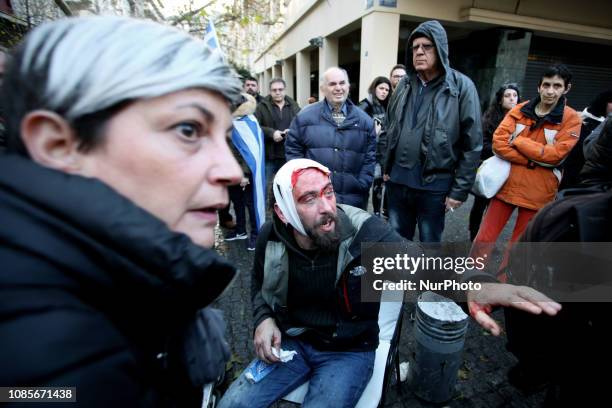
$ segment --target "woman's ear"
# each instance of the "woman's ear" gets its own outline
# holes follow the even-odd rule
[[[65,119],[53,112],[45,110],[38,110],[28,113],[21,122],[21,136],[24,144],[29,154],[34,161],[44,166],[69,173],[77,173],[80,167],[80,154],[78,151],[78,141],[73,130]]]

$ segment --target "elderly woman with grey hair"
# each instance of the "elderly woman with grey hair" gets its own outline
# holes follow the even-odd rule
[[[240,84],[226,64],[203,43],[178,30],[150,22],[116,17],[72,18],[44,24],[32,31],[14,54],[7,71],[0,101],[6,102],[7,152],[0,157],[0,340],[0,386],[47,386],[76,387],[76,400],[83,406],[117,407],[122,406],[178,406],[199,398],[189,392],[221,373],[229,351],[222,337],[222,319],[205,308],[223,292],[235,275],[234,268],[210,249],[213,244],[217,210],[228,203],[227,185],[240,182],[242,174],[226,143],[233,123],[229,105],[240,93]]]

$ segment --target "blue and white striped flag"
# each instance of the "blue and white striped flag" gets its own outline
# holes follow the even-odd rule
[[[213,20],[209,18],[205,32],[204,41],[210,48],[211,50],[219,52],[224,58],[224,55],[221,49],[218,39]]]
[[[255,208],[257,230],[259,231],[265,220],[266,187],[265,164],[265,154],[263,133],[254,115],[250,114],[233,120],[232,141],[235,146],[242,156],[247,164],[251,172],[253,180],[253,201]]]

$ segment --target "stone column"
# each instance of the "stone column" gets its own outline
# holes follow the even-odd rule
[[[282,66],[279,64],[275,64],[272,68],[272,78],[270,79],[275,78],[282,77],[282,73],[281,75],[282,70]]]
[[[493,57],[493,63],[491,68],[484,70],[479,77],[479,84],[477,85],[482,99],[482,103],[488,106],[493,99],[496,91],[503,83],[514,82],[518,84],[520,90],[524,92],[523,86],[527,64],[532,33],[508,29],[499,29],[499,41],[496,54]]]
[[[310,79],[311,69],[310,50],[302,50],[296,54],[296,79],[297,77],[296,86],[296,96],[298,104],[303,107],[307,105],[307,100],[310,95]]]
[[[271,74],[272,68],[264,69],[263,80],[260,84],[260,94],[263,96],[267,96],[269,93],[269,82],[271,78]]]
[[[338,37],[327,37],[323,39],[322,45],[319,49],[318,65],[319,74],[322,75],[327,69],[331,67],[338,66]]]
[[[338,66],[338,37],[327,37],[323,39],[323,46],[319,50],[319,76],[323,75],[326,70],[331,67]],[[319,99],[324,98],[321,92],[319,88]]]
[[[284,63],[282,67],[282,76],[286,83],[286,95],[287,95],[295,100],[295,92],[293,82],[294,84],[295,68],[295,61],[292,57],[284,60]]]
[[[396,64],[398,49],[398,42],[400,22],[400,15],[396,13],[388,13],[376,11],[368,14],[362,18],[361,39],[361,49],[359,87],[359,101],[367,96],[367,89],[373,79],[377,76],[388,76],[391,68]]]
[[[261,87],[264,80],[264,74],[265,73],[261,72],[257,75],[258,80],[258,84],[260,89],[260,95],[261,93]]]

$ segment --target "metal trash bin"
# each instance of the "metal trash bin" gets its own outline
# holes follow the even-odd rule
[[[426,401],[437,403],[445,402],[453,398],[458,371],[462,362],[462,355],[468,323],[468,317],[458,305],[450,300],[433,292],[425,292],[419,296],[417,301],[414,331],[416,342],[416,349],[414,355],[414,361],[410,362],[408,380],[412,391],[420,398]]]

